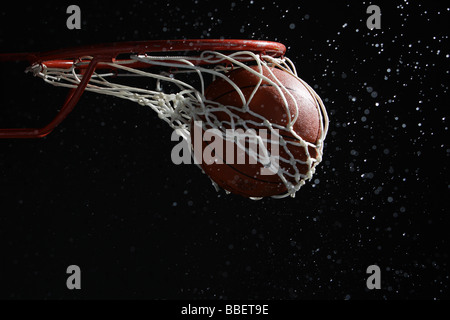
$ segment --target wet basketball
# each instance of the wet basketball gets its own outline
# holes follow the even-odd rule
[[[214,117],[220,122],[223,127],[238,129],[253,129],[257,132],[264,127],[264,119],[281,128],[279,132],[281,139],[287,143],[286,147],[279,145],[279,170],[282,170],[288,184],[296,185],[302,179],[308,176],[312,166],[310,158],[315,159],[318,153],[313,146],[305,146],[300,140],[314,145],[321,136],[321,121],[319,107],[315,98],[301,81],[291,74],[278,68],[263,69],[263,75],[272,81],[263,80],[259,85],[260,76],[245,69],[241,68],[230,72],[227,76],[229,80],[238,86],[245,98],[245,103],[236,89],[226,79],[219,79],[211,83],[205,93],[206,99],[232,109],[230,113],[223,111],[214,112]],[[224,159],[236,159],[239,153],[246,151],[236,145],[234,149],[235,153],[232,157],[226,154],[228,149],[224,148],[224,153],[215,155],[218,161],[209,164],[202,162],[201,167],[209,177],[221,187],[227,191],[247,197],[262,197],[278,195],[287,192],[286,182],[277,173],[270,175],[261,175],[262,163],[238,163],[234,161],[228,162]],[[207,148],[210,142],[202,140],[202,149]],[[191,141],[195,139],[195,131],[191,129]],[[235,121],[232,115],[237,115],[242,121]],[[299,137],[295,136],[292,132],[296,133]],[[257,70],[256,66],[251,69]],[[274,138],[269,134],[270,139]]]

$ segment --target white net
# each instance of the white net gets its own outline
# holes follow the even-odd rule
[[[328,116],[322,100],[308,84],[298,77],[294,64],[286,57],[277,58],[248,51],[240,51],[229,54],[212,51],[204,51],[195,56],[168,56],[132,55],[128,58],[104,63],[102,69],[93,74],[85,90],[129,100],[150,108],[156,112],[159,118],[168,123],[170,127],[190,143],[191,121],[201,119],[205,130],[213,128],[225,133],[225,128],[236,128],[251,129],[264,128],[278,137],[280,146],[284,151],[279,158],[280,165],[276,173],[286,190],[283,194],[272,195],[275,199],[293,195],[311,178],[317,164],[322,160],[323,144],[328,128]],[[272,72],[273,68],[277,68],[287,72],[298,79],[307,89],[314,98],[320,118],[320,135],[315,143],[308,142],[296,133],[293,128],[299,114],[296,99],[287,99],[286,95],[292,95]],[[263,82],[276,88],[283,101],[286,114],[290,120],[286,125],[272,123],[262,116],[248,107]],[[76,88],[82,79],[82,67],[90,63],[91,57],[82,57],[69,68],[63,69],[46,67],[45,63],[32,65],[28,70],[48,83],[58,87]],[[243,104],[237,106],[222,105],[205,97],[205,91],[209,82],[220,78],[226,81],[238,94]],[[235,70],[242,68],[259,77],[259,81],[250,95],[245,95],[239,87],[227,76],[231,70]],[[151,79],[146,85],[139,87],[117,81],[123,77],[145,77]],[[238,146],[251,156],[255,157],[262,166],[267,166],[263,157],[254,154],[252,149],[243,144]],[[298,159],[291,151],[293,146],[303,148],[306,158]],[[244,111],[259,121],[243,120],[241,116]],[[226,112],[229,116],[225,121],[216,116],[221,112]],[[289,108],[288,100],[295,102],[295,108]],[[265,155],[271,154],[269,149],[258,152]],[[296,139],[285,139],[286,133]],[[307,170],[299,170],[299,163],[304,169],[306,165]],[[147,84],[151,82],[154,86],[149,89]],[[263,146],[268,144],[266,137]],[[105,71],[105,66],[111,71]],[[310,150],[316,150],[312,155]],[[292,115],[293,110],[298,110]],[[217,184],[212,181],[216,188]]]

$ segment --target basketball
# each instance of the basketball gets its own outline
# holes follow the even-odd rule
[[[263,75],[275,83],[282,84],[279,88],[264,79],[255,93],[251,97],[261,77],[243,68],[240,68],[230,72],[226,75],[242,92],[247,102],[249,112],[244,109],[246,106],[238,92],[227,80],[220,78],[212,82],[205,91],[205,99],[232,109],[232,112],[220,111],[214,112],[215,122],[220,124],[223,128],[230,128],[230,123],[235,123],[234,127],[245,129],[241,124],[246,122],[246,127],[256,130],[263,128],[262,117],[266,119],[273,124],[285,127],[293,120],[292,128],[304,141],[314,144],[321,138],[321,122],[319,106],[315,98],[308,90],[303,83],[294,76],[287,72],[277,68],[263,69]],[[278,174],[266,175],[261,174],[262,163],[229,163],[223,160],[228,158],[225,151],[223,155],[217,155],[218,160],[208,164],[202,161],[200,165],[207,175],[222,188],[232,193],[247,197],[263,197],[280,195],[288,191],[285,183]],[[293,135],[289,130],[280,130],[279,135],[287,142],[286,148],[279,146],[279,169],[284,171],[283,175],[289,184],[297,185],[300,177],[305,180],[311,172],[312,162],[308,158],[316,158],[318,154],[317,149],[311,146],[300,145],[300,140]],[[191,142],[198,141],[191,121]],[[234,159],[241,153],[245,153],[244,149],[235,147]],[[209,142],[202,139],[202,151],[208,146]],[[237,120],[233,115],[237,115],[242,121]],[[195,120],[206,120],[200,116]],[[289,160],[295,157],[295,163]],[[256,66],[251,68],[257,71]]]

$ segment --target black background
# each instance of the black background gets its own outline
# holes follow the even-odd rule
[[[68,1],[21,3],[0,10],[0,52],[38,51],[114,41],[198,38],[243,38],[273,40],[284,43],[300,74],[323,98],[330,117],[330,130],[326,141],[324,158],[312,180],[293,199],[253,201],[213,190],[208,178],[192,165],[176,166],[170,161],[171,131],[150,109],[114,98],[85,93],[74,112],[47,138],[35,140],[0,140],[0,297],[9,299],[114,298],[181,299],[437,299],[448,298],[448,200],[449,193],[448,162],[450,150],[448,143],[448,6],[429,1],[395,1],[380,5],[382,13],[382,30],[368,30],[366,24],[368,2],[342,1],[279,1],[268,4],[255,1],[163,1],[81,2],[82,30],[67,30],[66,25]],[[2,127],[44,125],[62,104],[66,91],[24,74],[25,64],[2,65],[0,123]],[[72,292],[66,288],[66,268],[73,263],[82,269],[82,290]],[[382,289],[371,291],[366,288],[366,268],[375,263],[382,269]]]

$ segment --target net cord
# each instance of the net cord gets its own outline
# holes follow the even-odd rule
[[[192,120],[204,119],[202,130],[214,128],[224,133],[225,127],[234,129],[243,128],[247,132],[262,127],[268,129],[272,137],[277,135],[277,130],[286,132],[295,137],[296,141],[287,140],[279,135],[279,143],[289,158],[278,157],[281,164],[277,174],[287,190],[285,194],[272,196],[274,198],[294,197],[296,192],[304,185],[306,181],[311,179],[317,165],[322,159],[324,140],[327,134],[329,121],[326,109],[321,98],[305,81],[298,77],[295,65],[288,57],[277,58],[248,51],[240,51],[228,54],[212,51],[204,51],[198,56],[193,57],[177,56],[165,56],[131,55],[129,59],[104,63],[116,72],[94,72],[86,88],[86,91],[113,96],[135,102],[143,106],[149,107],[164,121],[183,138],[190,142],[190,129]],[[300,81],[315,100],[319,113],[321,135],[315,144],[306,141],[292,129],[299,116],[297,101],[270,69],[274,67],[289,73]],[[274,87],[282,98],[284,110],[290,120],[286,126],[272,123],[249,108],[250,103],[260,87],[263,81]],[[86,56],[79,59],[68,69],[49,68],[43,64],[34,64],[26,70],[48,83],[59,87],[76,88],[83,77],[78,71],[81,65],[89,63],[92,57]],[[205,96],[205,75],[211,76],[213,80],[220,78],[226,81],[238,94],[243,106],[224,106],[214,101],[207,100]],[[242,68],[258,77],[258,82],[249,96],[245,96],[240,88],[228,78],[226,73],[237,68]],[[232,141],[250,157],[267,166],[267,160],[270,156],[270,151],[262,146],[274,143],[272,138],[257,137],[262,155],[251,148],[246,148],[244,140]],[[156,88],[152,90],[112,82],[113,77],[148,77],[156,80]],[[156,73],[126,66],[136,62],[145,63],[152,67],[156,66],[169,70]],[[199,89],[176,77],[184,74],[195,74],[200,82]],[[305,149],[306,161],[295,158],[289,148],[290,144]],[[175,93],[164,93],[161,86],[165,83],[171,83],[180,90]],[[248,112],[257,121],[241,119],[236,113]],[[292,115],[287,101],[286,94],[290,96],[295,105],[296,112]],[[299,172],[297,164],[307,165],[309,169],[305,174]],[[215,115],[220,112],[228,114],[229,120],[221,120]],[[309,154],[309,146],[318,152],[315,158]],[[249,68],[249,61],[257,68]],[[263,70],[272,77],[263,76]],[[228,136],[224,134],[224,140],[230,140]],[[291,170],[283,169],[289,164]],[[213,185],[218,189],[217,184],[212,180]]]

